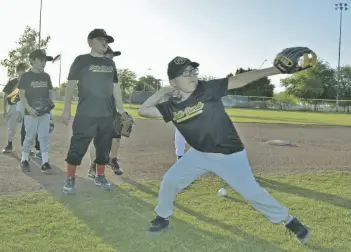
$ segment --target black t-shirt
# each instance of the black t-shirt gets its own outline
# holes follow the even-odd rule
[[[3,89],[3,92],[7,95],[11,94],[17,87],[19,81],[18,78],[17,78],[10,80],[5,86]],[[12,105],[9,101],[9,99],[7,99],[7,103],[10,105]],[[5,96],[4,98],[6,98]]]
[[[155,105],[162,115],[165,122],[172,121],[175,126],[184,137],[190,146],[199,151],[209,153],[215,153],[230,154],[244,150],[244,146],[232,122],[226,112],[223,104],[221,98],[226,95],[228,88],[228,78],[212,80],[205,82],[199,81],[197,89],[193,93],[188,99],[180,103],[176,103],[172,98],[165,102]]]
[[[105,57],[94,57],[89,54],[77,56],[76,58],[71,66],[68,78],[68,80],[78,80],[78,96],[79,100],[76,113],[76,116],[97,117],[107,117],[113,115],[114,107],[113,101],[111,97],[113,96],[113,84],[118,82],[116,66],[113,60]]]
[[[7,95],[11,93],[16,88],[18,84],[18,78],[16,78],[11,80],[5,85],[4,89],[3,87],[3,92],[7,94]]]
[[[21,90],[25,90],[26,98],[28,102],[29,106],[35,109],[40,106],[41,102],[44,100],[50,99],[50,97],[49,90],[53,89],[52,83],[49,74],[48,74],[44,72],[38,73],[34,73],[33,71],[29,71],[25,73],[24,73],[21,78],[19,82],[18,88]],[[28,115],[28,111],[26,109],[25,111],[25,115]]]

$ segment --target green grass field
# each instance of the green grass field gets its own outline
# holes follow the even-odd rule
[[[218,179],[205,177],[178,196],[175,213],[169,230],[158,236],[149,234],[146,230],[153,215],[153,208],[156,204],[158,184],[151,182],[142,183],[132,182],[108,192],[98,190],[91,182],[79,195],[54,197],[46,193],[34,193],[17,196],[0,196],[0,251],[12,252],[23,251],[45,252],[50,251],[88,251],[136,251],[140,252],[167,251],[197,251],[201,252],[226,251],[329,251],[334,252],[348,251],[351,247],[350,232],[351,220],[350,216],[351,202],[350,173],[322,173],[318,174],[285,176],[281,175],[273,175],[257,176],[258,181],[282,203],[290,207],[292,214],[299,216],[313,229],[313,235],[308,246],[302,247],[296,242],[295,238],[287,233],[282,225],[273,225],[243,201],[239,196],[224,185],[230,191],[227,198],[217,196],[217,190],[224,184]],[[81,187],[84,182],[78,181]]]
[[[312,239],[306,247],[301,247],[295,239],[287,233],[283,225],[273,225],[246,203],[224,183],[216,178],[205,177],[185,190],[177,198],[175,212],[170,229],[158,236],[150,235],[146,230],[150,221],[154,216],[153,209],[156,205],[159,182],[141,182],[132,181],[115,188],[110,192],[105,192],[98,189],[89,181],[82,179],[77,179],[77,186],[84,187],[76,196],[62,196],[58,190],[9,196],[0,196],[0,251],[9,252],[28,251],[45,252],[49,251],[82,252],[101,251],[105,252],[114,251],[122,252],[129,251],[147,252],[160,251],[171,252],[196,251],[202,252],[247,251],[252,252],[270,251],[274,252],[287,251],[324,251],[335,252],[350,251],[351,245],[351,197],[351,173],[341,172],[294,175],[263,175],[257,177],[258,181],[282,203],[290,208],[292,214],[299,216],[309,226],[313,229]],[[299,112],[228,109],[228,113],[235,122],[313,124],[351,125],[351,116],[343,114],[330,114]],[[224,186],[229,190],[229,196],[225,198],[217,196],[217,190]],[[129,112],[138,119],[137,106],[125,105]],[[63,103],[56,103],[54,115],[60,115]],[[74,107],[72,113],[76,112]]]
[[[266,110],[244,109],[226,109],[229,115],[233,122],[242,123],[275,123],[311,125],[330,125],[351,126],[351,114],[320,113],[312,112],[279,111]],[[125,107],[130,114],[135,118],[140,118],[137,112],[138,105],[133,105],[125,104]],[[56,102],[56,106],[54,110],[54,115],[60,115],[62,111],[63,107],[63,102]],[[75,103],[72,107],[72,115],[75,115],[76,107]]]

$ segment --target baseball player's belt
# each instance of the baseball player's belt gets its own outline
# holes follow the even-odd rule
[[[39,116],[50,113],[50,112],[55,106],[53,102],[52,102],[50,98],[38,98],[35,102],[33,109],[37,112],[38,116]]]

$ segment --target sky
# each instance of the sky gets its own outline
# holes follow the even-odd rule
[[[276,54],[286,47],[299,46],[307,46],[316,52],[319,57],[329,62],[331,66],[336,67],[338,58],[339,20],[340,13],[333,6],[339,1],[321,0],[187,0],[106,0],[100,2],[83,0],[43,0],[41,31],[43,36],[50,35],[51,39],[47,51],[49,55],[55,56],[61,52],[62,62],[61,82],[66,80],[70,66],[77,55],[88,53],[87,34],[95,28],[103,28],[116,39],[110,46],[115,50],[120,50],[122,55],[114,58],[117,68],[128,68],[134,71],[139,77],[148,73],[167,82],[167,63],[176,56],[183,56],[200,63],[200,75],[210,75],[220,78],[240,67],[247,68],[259,68],[264,61],[263,67],[270,67]],[[16,42],[27,25],[39,30],[40,0],[1,0],[0,21],[2,31],[2,37],[0,41],[0,59],[6,58],[10,50],[16,48]],[[351,64],[351,13],[350,8],[344,15],[341,54],[341,64]],[[59,85],[59,63],[48,63],[46,69],[51,76],[54,87]],[[5,84],[8,80],[5,67],[0,66],[0,84]],[[279,87],[280,79],[287,75],[278,75],[271,78],[273,84],[277,86],[277,92],[283,89]],[[351,0],[344,1],[351,7]]]

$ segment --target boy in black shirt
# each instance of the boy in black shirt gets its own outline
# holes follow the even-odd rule
[[[256,209],[264,215],[273,223],[284,222],[287,229],[295,233],[302,244],[308,241],[311,231],[297,219],[289,214],[288,209],[275,200],[268,192],[257,183],[252,173],[245,148],[232,122],[226,112],[221,98],[226,95],[229,89],[239,88],[261,78],[282,73],[278,68],[274,67],[245,73],[227,78],[204,81],[199,81],[197,77],[199,64],[182,57],[176,57],[168,65],[168,76],[172,87],[164,87],[147,100],[138,111],[141,116],[151,118],[163,118],[165,122],[172,122],[192,148],[167,171],[162,180],[159,193],[159,203],[155,210],[157,216],[151,223],[149,231],[156,232],[166,228],[169,224],[169,218],[173,212],[173,203],[178,192],[185,188],[200,176],[212,171],[223,179]],[[176,93],[181,96],[181,100],[172,98],[165,102],[159,103],[165,95]]]
[[[24,107],[24,112],[25,138],[22,147],[22,158],[20,166],[24,171],[30,171],[29,156],[34,140],[37,134],[40,145],[42,160],[41,172],[47,173],[52,169],[48,161],[49,157],[48,151],[49,145],[50,111],[41,115],[40,112],[51,99],[52,91],[53,88],[50,76],[44,72],[44,69],[47,61],[52,61],[52,57],[46,55],[44,50],[36,49],[29,56],[32,68],[21,77],[18,88],[19,88],[20,100]]]
[[[118,83],[116,66],[113,60],[105,57],[105,53],[108,47],[108,44],[114,42],[113,37],[107,35],[105,30],[101,29],[95,29],[88,34],[88,43],[91,48],[91,53],[77,56],[70,68],[66,89],[65,98],[65,103],[62,115],[63,121],[67,126],[70,117],[74,86],[78,84],[78,94],[79,100],[76,113],[72,127],[73,132],[69,149],[66,160],[67,164],[67,176],[64,183],[63,192],[69,194],[74,193],[75,185],[75,174],[76,168],[81,162],[93,138],[96,151],[96,170],[95,185],[107,190],[111,189],[111,185],[104,175],[105,167],[108,163],[112,140],[113,120],[113,114],[116,107],[122,114],[122,116],[127,116],[124,112],[121,90]],[[115,98],[116,104],[112,103],[112,95]]]
[[[114,130],[113,129],[112,136],[112,142],[110,156],[110,162],[109,164],[116,175],[122,175],[123,171],[120,167],[117,158],[118,153],[120,146],[121,135],[119,134]],[[89,148],[90,150],[90,156],[91,164],[88,171],[88,177],[93,178],[97,177],[96,176],[96,165],[95,161],[96,157],[96,150],[93,142],[92,141]],[[113,60],[114,57],[122,55],[120,51],[113,51],[109,46],[106,51],[104,56],[112,60]],[[112,97],[112,103],[115,107],[115,100],[113,96]]]
[[[16,66],[16,72],[18,77],[11,80],[7,83],[3,90],[4,94],[3,105],[3,115],[7,120],[8,127],[8,131],[7,138],[8,136],[8,141],[7,145],[3,148],[3,153],[7,153],[12,152],[13,147],[12,143],[17,129],[17,114],[16,110],[17,104],[19,100],[19,93],[18,84],[21,77],[26,71],[28,67],[25,63],[21,63]],[[8,109],[6,108],[9,104]]]

